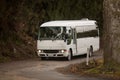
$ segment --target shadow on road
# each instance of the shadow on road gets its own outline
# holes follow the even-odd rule
[[[69,61],[65,58],[62,58],[58,57],[60,58],[51,57],[42,59],[40,57],[40,60],[45,61]],[[79,55],[81,56],[76,56],[72,57],[72,60],[83,59],[81,58],[86,58],[86,55]]]

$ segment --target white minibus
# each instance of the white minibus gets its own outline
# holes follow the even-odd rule
[[[85,20],[65,20],[51,21],[43,23],[39,28],[39,31],[37,43],[37,52],[38,56],[42,59],[49,57],[64,57],[68,59],[69,60],[71,60],[73,56],[75,56],[82,55],[87,53],[87,49],[89,48],[91,54],[99,49],[99,32],[98,27],[95,20],[91,20],[85,19],[87,20],[83,19]]]

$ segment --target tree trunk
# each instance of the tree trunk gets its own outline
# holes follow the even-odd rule
[[[103,46],[104,50],[103,48],[104,56],[104,62],[105,66],[110,66],[108,67],[114,68],[114,64],[115,66],[117,62],[117,64],[120,63],[120,0],[104,0],[104,9],[103,13],[104,13],[103,17],[104,21],[103,34],[103,44],[104,44]]]

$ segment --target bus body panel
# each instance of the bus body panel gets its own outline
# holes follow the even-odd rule
[[[92,20],[83,21],[81,20],[72,20],[68,21],[52,21],[45,23],[42,24],[40,28],[42,27],[42,28],[46,27],[44,28],[48,27],[48,28],[52,26],[52,28],[50,30],[55,32],[54,27],[63,27],[63,26],[65,27],[67,31],[66,30],[67,35],[68,33],[72,35],[70,36],[73,37],[69,39],[71,39],[71,41],[68,45],[67,40],[68,39],[61,40],[57,40],[55,36],[54,37],[53,39],[49,39],[47,40],[41,39],[37,40],[37,50],[38,50],[37,52],[38,56],[43,57],[67,57],[69,54],[71,49],[72,51],[72,55],[75,56],[85,54],[87,53],[87,48],[90,48],[91,44],[93,46],[93,50],[95,51],[99,49],[99,39],[98,35],[97,37],[84,37],[78,38],[77,32],[78,33],[84,33],[86,31],[95,30],[97,26],[96,23],[96,21]],[[62,28],[58,29],[60,30],[57,36],[61,35],[63,30]],[[73,32],[69,33],[69,31],[70,30]],[[45,32],[44,30],[43,32]]]
[[[37,49],[48,49],[46,50],[52,49],[56,49],[54,50],[59,49],[66,49],[66,43],[64,41],[60,40],[53,40],[55,41],[49,40],[40,40],[42,41],[38,40],[37,43],[38,44],[40,45],[37,45]]]
[[[91,44],[92,45],[94,49],[92,50],[97,51],[99,48],[99,37],[91,37],[87,38],[81,38],[77,39],[77,51],[78,51],[77,55],[84,54],[88,53],[87,52],[87,48],[90,48]]]

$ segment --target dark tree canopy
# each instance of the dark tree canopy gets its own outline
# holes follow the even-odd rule
[[[23,45],[25,45],[28,50],[29,48],[28,44],[27,42],[31,43],[35,46],[34,43],[36,39],[37,41],[38,27],[41,23],[42,23],[46,21],[55,20],[70,20],[76,19],[80,20],[82,18],[86,18],[93,19],[97,20],[99,25],[100,29],[102,29],[102,0],[0,0],[0,46],[4,46],[5,47],[9,44],[8,48],[7,49],[9,50],[4,50],[4,49],[0,47],[1,53],[0,51],[0,56],[11,56],[7,53],[12,53],[13,51],[13,47],[16,47],[16,44],[18,48]],[[19,52],[21,53],[25,52],[24,51],[23,52]],[[28,52],[26,52],[26,53],[30,53]],[[20,51],[19,49],[18,52]],[[15,56],[17,55],[12,55]],[[31,48],[30,50],[32,50]]]

